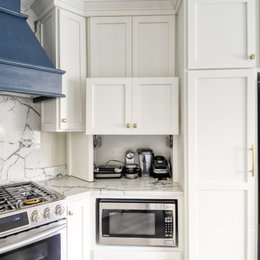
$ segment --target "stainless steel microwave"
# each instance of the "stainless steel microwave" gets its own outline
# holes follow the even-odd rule
[[[115,199],[101,199],[97,201],[98,209],[98,222],[97,229],[98,239],[100,244],[119,245],[162,246],[169,247],[173,247],[177,246],[177,200],[137,200]]]

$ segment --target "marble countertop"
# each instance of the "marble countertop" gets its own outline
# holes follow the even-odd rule
[[[178,183],[174,183],[170,180],[157,181],[156,179],[148,177],[138,178],[133,180],[124,178],[118,179],[108,179],[96,180],[93,182],[89,182],[70,176],[64,176],[62,177],[57,177],[53,179],[40,182],[40,184],[45,186],[48,190],[48,188],[58,192],[62,194],[66,197],[83,194],[84,193],[91,193],[91,195],[100,196],[105,196],[109,197],[114,196],[121,196],[141,197],[139,198],[148,197],[160,197],[164,198],[183,197],[183,191]]]

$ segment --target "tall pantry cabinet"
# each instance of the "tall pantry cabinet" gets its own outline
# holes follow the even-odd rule
[[[187,44],[187,127],[187,164],[186,179],[187,199],[188,251],[185,259],[194,260],[228,260],[232,259],[241,260],[256,260],[256,229],[257,225],[256,210],[256,167],[255,156],[256,134],[256,73],[254,69],[256,56],[255,49],[255,17],[254,0],[232,0],[227,1],[207,0],[187,0],[187,31],[188,35]]]

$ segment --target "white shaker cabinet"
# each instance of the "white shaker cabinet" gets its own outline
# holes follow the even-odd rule
[[[255,39],[255,0],[227,0],[223,1],[215,0],[188,0],[188,68],[191,69],[228,68],[246,68],[255,67],[255,56],[256,52]]]
[[[132,77],[132,17],[91,17],[89,20],[90,24],[90,28],[89,39],[90,45],[89,74],[92,77]]]
[[[133,18],[133,77],[164,77],[175,76],[175,16],[137,16]]]
[[[89,232],[88,228],[89,228],[87,220],[89,215],[89,199],[87,198],[85,199],[81,199],[69,200],[67,204],[67,239],[68,243],[67,254],[67,260],[82,260],[89,259],[89,250],[88,239],[87,235]]]
[[[213,70],[211,71],[200,71],[188,72],[188,155],[187,160],[188,170],[187,187],[189,204],[188,209],[189,245],[188,260],[233,260],[256,259],[256,179],[254,169],[254,149],[252,149],[256,142],[256,83],[254,70]]]
[[[179,112],[178,107],[179,107],[178,100],[178,78],[168,77],[170,78],[133,78],[133,109],[132,107],[133,114],[132,121],[134,129],[135,134],[163,134],[178,135],[178,125],[179,120],[178,116]]]
[[[125,16],[123,17],[93,17],[89,18],[90,29],[89,36],[89,59],[88,74],[92,77],[166,77],[175,76],[175,16]]]
[[[171,135],[178,134],[178,82],[177,78],[91,78],[87,79],[87,126],[86,130],[87,134],[150,134]]]
[[[87,125],[86,130],[88,134],[128,134],[131,126],[132,114],[132,78],[87,78],[87,120],[86,118]]]
[[[47,101],[42,103],[42,130],[51,132],[60,131],[81,131],[85,129],[85,93],[86,71],[86,22],[85,18],[61,9],[55,8],[42,19],[41,20],[41,44],[56,67],[66,71],[63,77],[62,86],[62,92],[67,96],[64,98]]]

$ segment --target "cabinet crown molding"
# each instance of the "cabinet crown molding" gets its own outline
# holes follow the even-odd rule
[[[178,10],[182,0],[47,0],[43,1],[41,0],[37,0],[33,3],[32,8],[38,17],[42,17],[53,8],[56,7],[65,9],[69,11],[85,17],[98,16],[111,16],[134,15],[173,15],[178,13]]]

